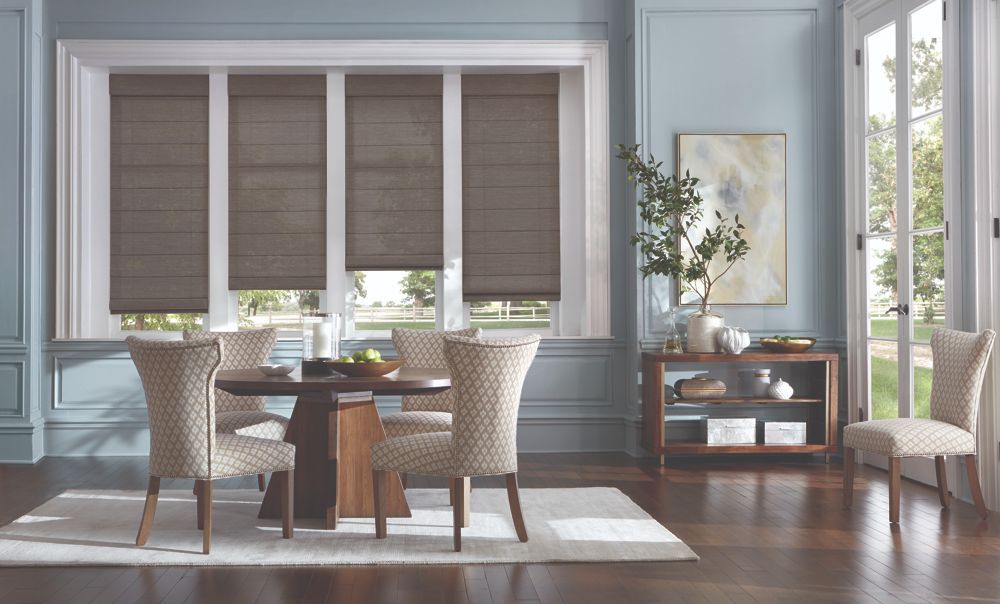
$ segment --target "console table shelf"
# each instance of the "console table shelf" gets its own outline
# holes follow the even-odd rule
[[[668,354],[644,352],[642,357],[643,428],[642,435],[644,448],[659,456],[662,464],[666,455],[737,454],[798,454],[821,453],[828,456],[838,450],[838,430],[837,421],[839,356],[832,352],[813,352],[786,354],[754,351],[738,355],[716,354]],[[789,445],[746,444],[742,445],[710,445],[702,442],[682,441],[666,441],[665,408],[678,403],[700,405],[801,405],[809,409],[807,425],[807,444]],[[776,399],[734,396],[703,399],[685,399],[666,396],[664,376],[667,364],[697,365],[719,363],[764,365],[770,363],[806,363],[810,381],[814,386],[808,396],[780,400]]]

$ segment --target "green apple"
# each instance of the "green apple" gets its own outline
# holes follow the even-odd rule
[[[354,359],[350,356],[345,355],[345,356],[340,357],[337,362],[351,363],[355,363]]]
[[[353,354],[353,358],[354,362],[364,362],[365,358],[364,351],[358,351]]]
[[[372,348],[367,348],[363,353],[363,358],[365,362],[375,362],[381,360],[381,354],[376,350]]]

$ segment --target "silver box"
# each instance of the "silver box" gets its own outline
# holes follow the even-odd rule
[[[702,433],[706,443],[712,445],[741,444],[756,444],[757,420],[753,418],[707,418],[702,421]]]
[[[807,424],[804,422],[764,422],[764,444],[807,444]]]

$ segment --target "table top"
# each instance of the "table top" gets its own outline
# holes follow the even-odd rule
[[[430,394],[446,390],[451,387],[450,374],[446,369],[426,369],[404,367],[388,375],[380,377],[347,377],[339,375],[302,375],[300,367],[287,376],[266,376],[256,369],[224,370],[217,372],[215,387],[237,395],[292,395],[322,392],[371,392],[375,394]]]

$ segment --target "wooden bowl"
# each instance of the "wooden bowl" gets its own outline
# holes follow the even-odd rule
[[[331,368],[338,373],[350,377],[378,377],[386,375],[400,368],[403,363],[401,359],[384,359],[380,362],[366,363],[357,363],[341,362],[334,360],[323,361],[325,365]]]
[[[760,343],[767,350],[778,353],[801,353],[811,348],[816,342],[816,338],[794,337],[789,340],[778,340],[774,338],[761,338]]]

